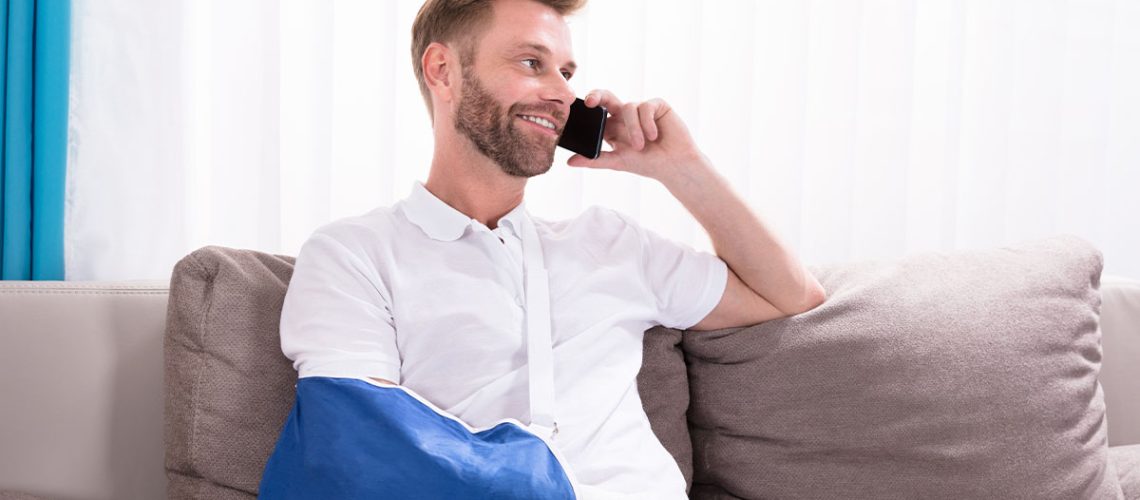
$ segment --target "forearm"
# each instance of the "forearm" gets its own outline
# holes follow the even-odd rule
[[[823,288],[791,251],[733,190],[725,178],[718,173],[703,154],[697,158],[680,163],[664,172],[657,178],[686,208],[707,231],[716,253],[752,290],[785,314],[797,314],[814,307],[823,301]]]

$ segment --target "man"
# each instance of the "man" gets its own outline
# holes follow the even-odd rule
[[[587,106],[605,105],[612,113],[603,136],[613,149],[594,160],[575,155],[569,166],[627,171],[659,181],[694,215],[711,236],[717,255],[695,251],[642,228],[620,212],[594,206],[572,221],[549,221],[529,215],[523,199],[528,178],[547,172],[575,95],[569,83],[576,68],[565,17],[581,7],[585,0],[430,0],[421,8],[413,27],[413,67],[434,125],[434,155],[427,183],[415,182],[410,196],[396,204],[322,226],[302,247],[285,301],[281,321],[282,348],[302,376],[359,377],[408,388],[473,427],[487,427],[506,418],[529,422],[528,365],[523,240],[528,222],[537,230],[549,277],[549,321],[552,335],[555,409],[559,431],[553,445],[565,458],[581,497],[684,498],[685,483],[677,465],[652,432],[636,389],[644,331],[654,325],[703,330],[749,325],[806,311],[824,302],[823,288],[736,194],[697,148],[677,113],[661,99],[625,104],[607,90],[593,90],[585,98]]]

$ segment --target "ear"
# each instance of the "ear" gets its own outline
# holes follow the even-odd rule
[[[425,50],[421,60],[426,86],[443,102],[450,102],[458,89],[454,86],[458,79],[455,72],[459,71],[457,54],[449,47],[438,42],[433,42]]]

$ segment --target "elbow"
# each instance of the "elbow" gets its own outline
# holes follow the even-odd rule
[[[823,304],[827,300],[826,292],[817,281],[813,280],[803,295],[804,297],[800,304],[791,314],[800,314],[811,310]]]
[[[807,306],[804,310],[805,312],[813,309],[821,305],[826,302],[827,296],[826,292],[822,286],[817,282],[813,282],[813,284],[808,295]]]

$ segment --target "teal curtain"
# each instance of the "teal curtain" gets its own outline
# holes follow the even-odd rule
[[[0,0],[0,52],[3,56],[0,73],[3,97],[0,101],[0,119],[3,125],[0,138],[0,280],[64,280],[63,225],[66,174],[70,27],[70,0]]]

